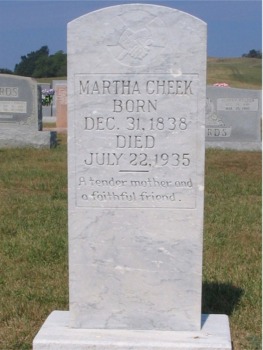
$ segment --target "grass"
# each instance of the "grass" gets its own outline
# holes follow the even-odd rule
[[[207,67],[207,84],[211,85],[215,83],[220,82],[228,83],[230,87],[236,88],[255,89],[262,89],[262,59],[250,58],[208,58]]]
[[[46,315],[54,309],[68,309],[67,254],[67,195],[66,172],[66,150],[65,141],[60,138],[61,145],[55,149],[49,150],[15,149],[0,150],[1,173],[0,178],[0,213],[1,217],[0,226],[0,237],[1,241],[0,252],[0,314],[0,350],[7,350],[15,349],[24,350],[31,349],[33,336]]]
[[[33,338],[51,311],[56,310],[68,310],[67,230],[67,189],[66,144],[65,135],[59,135],[60,144],[57,148],[49,150],[19,149],[0,150],[1,171],[0,176],[0,211],[1,215],[0,230],[0,257],[1,261],[0,286],[0,350],[31,350]],[[203,313],[227,313],[230,317],[232,337],[235,350],[261,350],[261,170],[261,152],[243,152],[208,150],[206,156],[206,178],[204,240]]]
[[[53,80],[67,80],[67,77],[63,76],[64,77],[55,77],[41,78],[37,78],[38,83],[47,83],[51,84]]]
[[[56,128],[56,123],[50,122],[47,122],[43,123],[43,130],[46,129],[51,129]]]
[[[230,315],[232,336],[234,343],[234,349],[255,350],[261,350],[261,244],[261,152],[241,152],[209,150],[206,156],[206,189],[204,251],[204,267],[203,312],[208,313],[224,313]]]
[[[236,88],[253,89],[262,89],[262,59],[252,58],[240,57],[238,58],[208,58],[207,63],[207,84],[212,85],[215,83],[221,82],[228,83],[230,87]],[[68,77],[59,77],[55,78],[43,78],[37,79],[39,83],[52,83],[52,80],[66,80]]]

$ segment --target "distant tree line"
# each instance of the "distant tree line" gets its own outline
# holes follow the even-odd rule
[[[9,69],[5,68],[0,68],[0,75],[1,73],[4,74],[13,74],[13,71]]]
[[[21,56],[21,60],[20,63],[16,64],[13,73],[10,69],[0,68],[0,73],[11,74],[36,78],[55,77],[61,77],[67,75],[67,55],[63,51],[59,51],[52,55],[49,54],[48,46],[42,46],[39,50],[28,53],[26,56]]]
[[[49,50],[48,46],[42,46],[39,50],[30,52],[25,56],[21,56],[21,60],[20,63],[16,64],[14,71],[4,68],[0,68],[0,73],[7,74],[13,74],[30,77],[37,78],[54,77],[58,77],[67,76],[67,55],[63,51],[59,51],[52,55],[49,54]],[[251,49],[247,54],[243,54],[242,57],[257,58],[262,59],[262,52],[259,50]]]
[[[249,51],[249,53],[241,55],[243,56],[241,57],[257,58],[262,59],[262,52],[259,50],[257,50],[253,49]]]

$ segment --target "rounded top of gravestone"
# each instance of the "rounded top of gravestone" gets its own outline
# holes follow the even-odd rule
[[[150,67],[158,65],[161,70],[160,63],[164,66],[164,71],[169,66],[174,66],[174,61],[179,57],[183,57],[187,62],[189,56],[198,63],[199,53],[203,53],[206,49],[206,24],[201,20],[189,14],[170,7],[146,4],[124,4],[105,8],[92,12],[86,14],[68,23],[68,46],[69,54],[80,55],[79,60],[80,66],[86,65],[88,69],[100,66],[105,71],[106,67],[110,64],[112,70],[116,66],[120,65],[131,68],[142,67]],[[196,69],[191,64],[187,70]],[[91,59],[91,53],[94,53],[94,63]],[[89,56],[89,62],[85,55]],[[181,73],[179,70],[174,73]],[[181,63],[177,64],[182,67]]]
[[[8,74],[4,74],[0,73],[0,78],[10,79],[23,80],[27,81],[31,83],[36,83],[36,80],[30,77],[20,76],[21,75]]]
[[[129,21],[133,15],[137,16],[136,21],[141,21],[139,20],[144,19],[144,15],[139,13],[138,11],[148,11],[155,12],[156,15],[162,14],[162,12],[175,12],[189,16],[196,20],[201,22],[206,25],[206,23],[197,17],[194,16],[186,12],[167,6],[152,4],[132,3],[130,4],[123,4],[105,7],[99,9],[85,14],[69,22],[69,24],[82,19],[85,19],[86,16],[99,14],[101,12],[114,12],[119,11],[124,14],[128,14],[127,15]],[[132,11],[137,11],[135,15]]]

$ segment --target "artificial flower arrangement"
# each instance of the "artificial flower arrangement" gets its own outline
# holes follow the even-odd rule
[[[53,89],[45,89],[43,90],[42,91],[42,106],[50,106],[53,100],[53,97],[55,93],[55,90]]]

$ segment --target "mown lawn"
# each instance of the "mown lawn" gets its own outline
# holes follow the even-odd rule
[[[67,175],[65,135],[60,135],[60,144],[57,148],[49,150],[18,149],[0,150],[0,162],[1,166],[0,179],[0,212],[1,216],[0,227],[0,270],[0,350],[31,350],[33,338],[51,311],[68,309],[67,227]],[[235,350],[261,350],[261,152],[244,152],[208,150],[206,156],[206,178],[204,240],[203,313],[224,313],[230,316],[232,337]]]
[[[246,58],[208,58],[207,65],[207,84],[212,85],[215,83],[227,83],[230,87],[234,88],[253,89],[262,89],[262,60],[255,58]]]
[[[215,58],[209,57],[207,60],[207,85],[212,85],[215,83],[227,83],[230,87],[234,88],[253,89],[262,89],[262,59],[252,58],[239,57],[235,58]],[[51,83],[53,79],[59,80],[63,80],[68,78],[66,77],[61,77],[59,78],[42,78],[38,79],[38,82],[43,83]]]
[[[262,202],[261,197],[261,152],[244,152],[209,150],[206,154],[206,179],[204,243],[203,302],[203,313],[222,313],[230,316],[232,336],[235,350],[261,350],[261,312],[262,308],[261,299],[262,286],[261,282],[261,229]]]

